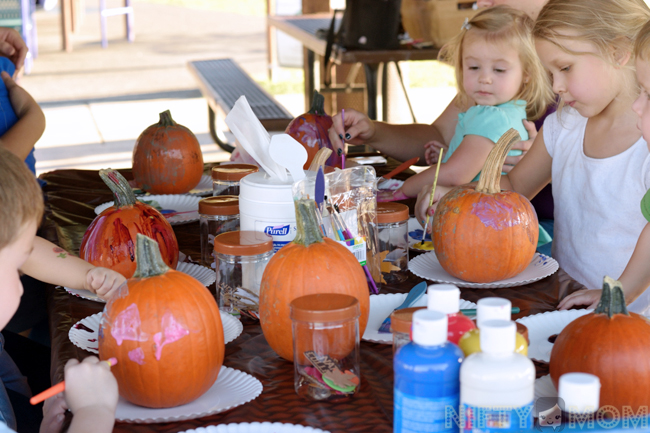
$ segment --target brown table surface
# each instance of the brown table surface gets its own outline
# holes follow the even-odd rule
[[[225,365],[251,374],[263,383],[263,392],[255,400],[221,414],[181,422],[154,424],[139,424],[116,423],[114,432],[178,432],[202,426],[229,423],[265,421],[307,425],[333,432],[391,432],[393,407],[392,368],[392,346],[361,342],[361,390],[352,398],[342,403],[321,403],[304,401],[296,395],[293,386],[293,365],[277,356],[267,344],[258,322],[243,318],[244,330],[238,338],[226,346]],[[43,235],[70,251],[77,252],[82,234],[95,216],[93,207],[111,200],[112,196],[95,171],[75,170],[59,170],[40,175],[48,183],[44,188],[48,213]],[[54,384],[62,380],[64,363],[71,358],[82,359],[91,354],[76,347],[68,340],[68,332],[71,326],[81,319],[101,311],[105,305],[72,296],[62,289],[50,286],[48,294],[52,348],[51,378]],[[519,287],[495,289],[461,289],[461,298],[474,302],[485,297],[498,296],[507,298],[522,311],[514,318],[554,310],[559,300],[568,294],[583,287],[574,281],[561,269],[554,274],[534,283]],[[199,257],[199,225],[195,223],[173,226],[182,252],[193,257]],[[381,293],[405,292],[422,279],[409,273],[406,281],[398,286],[383,286]],[[547,373],[547,366],[537,363],[538,376]],[[378,173],[386,173],[395,165],[391,162],[387,166],[378,168]],[[123,174],[129,179],[131,171],[123,170]]]

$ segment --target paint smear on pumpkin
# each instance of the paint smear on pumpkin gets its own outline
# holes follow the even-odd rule
[[[500,230],[520,224],[519,219],[513,219],[512,216],[513,209],[508,203],[504,203],[491,197],[484,197],[472,205],[472,214],[477,216],[482,223],[487,227],[490,227],[496,230]]]
[[[119,347],[124,340],[139,341],[147,341],[148,337],[146,334],[141,331],[141,321],[138,308],[136,304],[132,304],[124,310],[118,314],[111,328],[111,334],[115,339]]]
[[[155,345],[155,355],[157,360],[160,360],[163,346],[179,340],[183,337],[189,334],[189,330],[177,321],[170,312],[166,312],[163,316],[161,326],[164,331],[154,334],[153,338]]]
[[[145,356],[144,352],[142,348],[138,347],[138,348],[132,350],[128,352],[128,355],[129,359],[138,364],[141,365],[145,364],[144,360]]]
[[[310,147],[318,147],[319,143],[318,136],[319,135],[316,126],[304,120],[304,117],[301,117],[301,119],[304,123],[299,126],[297,132],[305,134],[301,136],[301,141],[306,144]]]

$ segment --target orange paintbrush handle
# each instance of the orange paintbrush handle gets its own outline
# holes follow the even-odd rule
[[[35,405],[65,390],[65,381],[63,381],[38,394],[30,399],[30,404]],[[105,361],[110,367],[117,363],[117,358],[110,358],[109,360]]]

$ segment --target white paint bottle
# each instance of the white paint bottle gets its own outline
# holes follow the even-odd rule
[[[245,176],[240,182],[239,208],[240,212],[240,224],[241,230],[264,232],[273,237],[274,253],[295,238],[297,231],[294,203],[292,191],[293,179],[289,173],[287,181],[282,181],[261,171]]]
[[[516,325],[513,321],[489,320],[482,324],[480,335],[481,352],[475,353],[466,358],[461,366],[460,377],[461,388],[460,393],[460,407],[461,431],[466,433],[513,432],[533,429],[533,414],[535,370],[533,362],[525,356],[514,352],[515,348]]]

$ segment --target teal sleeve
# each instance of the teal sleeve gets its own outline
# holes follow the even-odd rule
[[[528,139],[528,134],[523,124],[522,120],[526,119],[525,106],[517,105],[511,103],[500,106],[474,106],[467,110],[464,117],[464,135],[476,135],[485,137],[496,143],[501,136],[508,130],[512,128],[516,129],[524,141]],[[520,155],[522,151],[511,151],[508,155],[515,156]]]

